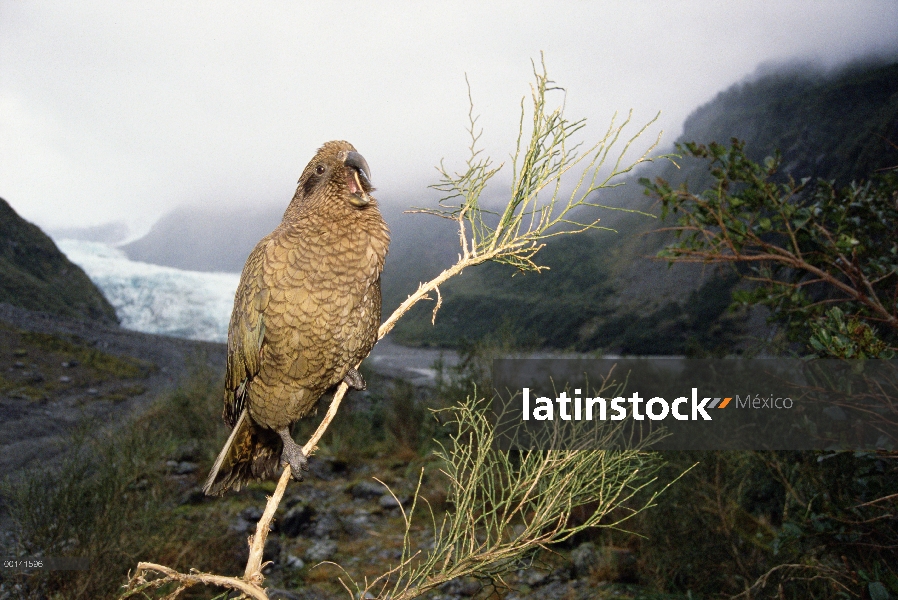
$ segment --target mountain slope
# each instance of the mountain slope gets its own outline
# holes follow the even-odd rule
[[[555,240],[540,253],[538,261],[552,268],[542,275],[510,277],[514,272],[495,264],[468,271],[441,289],[444,303],[435,326],[430,323],[432,306],[419,306],[398,324],[395,335],[406,343],[446,345],[491,334],[509,336],[520,343],[635,353],[680,353],[691,347],[710,349],[731,347],[745,332],[740,323],[746,316],[726,313],[735,277],[692,265],[669,266],[651,258],[671,240],[657,219],[631,213],[602,210],[602,225],[617,229]],[[898,64],[853,65],[827,74],[809,67],[768,70],[719,94],[688,117],[679,141],[728,142],[733,136],[746,140],[749,157],[758,161],[780,148],[784,175],[831,178],[842,184],[898,163],[898,122]],[[162,219],[146,237],[123,248],[132,259],[195,270],[239,272],[253,245],[279,223],[284,205],[257,206],[253,209],[183,208]],[[424,200],[388,198],[380,205],[393,236],[383,278],[384,313],[391,311],[422,282],[454,263],[459,248],[452,222],[401,211]],[[710,181],[704,164],[684,159],[675,165],[659,161],[638,174],[649,178],[662,177],[676,185],[688,181],[690,189],[699,190]],[[596,201],[611,206],[658,212],[633,178],[622,187],[604,191]]]
[[[509,272],[493,264],[466,274],[443,288],[444,308],[432,327],[428,310],[418,309],[395,328],[400,341],[416,344],[452,344],[463,338],[477,339],[490,334],[513,337],[513,341],[580,350],[600,349],[637,354],[681,353],[697,349],[706,352],[731,348],[747,333],[743,323],[749,316],[727,313],[731,289],[739,280],[729,272],[718,272],[692,265],[669,266],[651,258],[672,239],[659,231],[663,222],[636,214],[606,211],[603,222],[620,233],[602,232],[556,241],[545,248],[538,260],[554,269],[540,276],[509,280]],[[830,74],[795,68],[769,73],[728,89],[689,116],[679,141],[727,142],[734,137],[746,139],[749,156],[759,162],[779,148],[783,156],[782,176],[834,178],[838,184],[870,176],[876,170],[898,165],[898,141],[898,64],[869,66],[855,65]],[[687,181],[691,190],[699,190],[709,182],[705,164],[684,159],[677,164],[657,163],[639,175],[652,179],[659,176],[677,185]],[[633,181],[598,198],[599,203],[655,212],[651,199]],[[407,263],[400,270],[413,268]]]
[[[202,207],[182,207],[162,217],[151,229],[147,235],[120,248],[132,260],[195,271],[240,272],[247,257],[259,240],[273,230],[280,223],[285,206],[257,205],[253,208],[245,207],[226,209],[209,209]]]
[[[260,205],[250,214],[243,208],[209,210],[199,207],[182,207],[160,219],[146,236],[120,248],[132,260],[196,271],[241,272],[246,258],[259,240],[273,230],[281,220],[285,206]],[[390,229],[392,238],[383,276],[383,306],[385,312],[390,312],[415,290],[419,282],[431,278],[453,262],[456,254],[457,236],[450,222],[428,215],[403,213],[405,209],[420,202],[391,199],[381,203],[381,211]]]
[[[22,219],[5,200],[0,199],[0,301],[23,308],[65,316],[96,320],[108,324],[117,323],[115,311],[103,295],[80,268],[69,260],[56,246],[53,241],[36,226]]]

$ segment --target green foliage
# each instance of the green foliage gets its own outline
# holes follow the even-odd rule
[[[599,236],[555,240],[544,248],[542,262],[551,268],[536,277],[527,274],[511,277],[509,267],[486,265],[481,269],[461,276],[457,285],[447,284],[440,315],[435,324],[430,323],[430,311],[423,307],[414,309],[395,328],[396,339],[410,345],[425,339],[431,343],[464,351],[467,345],[483,343],[490,345],[501,339],[510,349],[549,348],[589,352],[601,349],[630,354],[681,354],[701,352],[714,355],[730,351],[742,337],[738,327],[743,315],[726,311],[732,302],[731,291],[739,278],[731,274],[712,278],[688,296],[683,304],[672,301],[651,312],[637,310],[629,302],[615,309],[620,299],[603,259],[608,247]]]
[[[628,355],[675,355],[684,354],[691,357],[713,357],[733,354],[742,335],[738,324],[743,314],[727,312],[732,302],[731,292],[739,278],[729,275],[709,278],[706,283],[691,293],[683,304],[671,301],[650,312],[633,310],[622,314],[609,316],[597,325],[591,335],[580,344],[581,348],[610,347]]]
[[[659,254],[672,262],[725,263],[754,286],[733,292],[738,305],[762,305],[771,309],[771,318],[782,324],[791,338],[821,356],[845,358],[891,358],[898,335],[895,299],[898,287],[898,180],[893,173],[839,190],[829,181],[794,180],[778,177],[779,155],[758,164],[747,157],[744,144],[734,139],[731,146],[684,144],[680,151],[707,164],[712,183],[700,194],[691,193],[686,184],[676,189],[662,179],[642,183],[661,201],[663,217],[674,216],[676,240]],[[673,469],[698,459],[701,464],[687,475],[688,488],[675,488],[657,512],[645,514],[637,529],[648,536],[641,549],[642,559],[656,566],[657,585],[707,594],[725,592],[747,598],[772,595],[782,598],[847,597],[878,593],[898,582],[895,570],[898,532],[886,515],[896,492],[896,461],[892,454],[748,453],[714,452],[670,458]]]
[[[673,353],[681,354],[712,344],[715,348],[733,342],[739,322],[723,310],[699,324],[706,331],[691,331],[686,322],[668,318],[674,308],[651,301],[657,296],[665,297],[688,311],[694,271],[678,270],[661,282],[657,270],[643,261],[671,239],[664,235],[638,235],[657,228],[656,222],[636,214],[606,211],[600,224],[628,234],[623,236],[595,231],[577,237],[574,244],[548,243],[539,261],[553,269],[536,280],[525,304],[506,311],[504,299],[490,306],[480,300],[481,291],[495,284],[502,293],[498,271],[468,273],[444,290],[444,307],[450,310],[431,328],[429,311],[420,310],[396,327],[406,343],[452,345],[460,338],[476,339],[507,317],[525,340],[535,332],[547,346],[588,350],[633,348],[640,352],[649,347],[652,328],[660,326],[657,337],[669,338]],[[715,99],[694,111],[684,125],[682,140],[725,141],[735,136],[746,141],[747,157],[759,163],[778,147],[783,150],[783,171],[796,177],[822,177],[841,186],[854,179],[868,178],[875,171],[898,165],[898,107],[898,65],[867,65],[822,74],[807,65],[764,75],[721,92]],[[426,242],[413,252],[395,256],[385,279],[385,298],[405,299],[410,284],[397,273],[418,272],[423,263],[435,273],[445,256],[433,252]],[[646,167],[640,174],[653,179],[658,175],[676,185],[688,180],[692,189],[703,189],[712,182],[705,160],[686,157],[675,166],[665,161]],[[603,190],[602,203],[612,206],[626,206],[652,213],[650,202],[624,187]],[[461,307],[469,299],[479,304],[476,321],[467,326],[464,320],[448,317],[454,297]],[[557,316],[547,324],[531,317],[535,312]],[[627,322],[642,333],[624,338]],[[592,254],[586,261],[576,247],[586,246]],[[553,272],[566,262],[571,264],[563,276]],[[564,289],[564,306],[559,306],[558,289]],[[603,290],[590,285],[601,281]]]
[[[22,219],[4,200],[0,198],[0,301],[24,308],[72,317],[92,319],[109,324],[118,323],[114,309],[99,290],[79,267],[70,261],[38,227]]]
[[[100,376],[111,376],[121,378],[142,378],[147,376],[156,369],[155,365],[130,357],[113,355],[89,346],[80,338],[76,336],[63,337],[55,335],[32,332],[21,332],[22,343],[33,348],[39,353],[45,354],[50,353],[70,360],[74,359],[80,364],[93,370]]]
[[[455,578],[470,576],[501,581],[502,574],[515,569],[519,560],[531,557],[541,549],[566,541],[583,531],[596,527],[617,528],[654,504],[660,490],[637,498],[653,481],[659,465],[654,454],[645,451],[642,444],[652,443],[650,439],[621,450],[603,450],[619,439],[620,429],[610,427],[598,432],[592,427],[574,427],[565,436],[548,430],[543,437],[531,436],[532,447],[515,450],[504,449],[500,442],[501,430],[496,424],[492,401],[470,399],[446,410],[449,440],[435,455],[449,482],[449,511],[439,520],[418,493],[408,512],[402,511],[405,527],[404,549],[398,565],[373,580],[343,583],[354,597],[365,597],[366,592],[399,600],[411,600]],[[429,512],[433,538],[433,548],[420,551],[412,539],[413,523],[419,519],[422,509]],[[585,518],[579,521],[571,517],[580,506],[590,506]],[[631,509],[612,514],[613,509],[632,501]]]
[[[778,182],[774,177],[780,162],[778,155],[767,159],[763,167],[747,158],[743,143],[734,139],[731,146],[686,144],[679,149],[693,157],[706,160],[714,183],[700,195],[690,192],[686,184],[676,189],[660,178],[653,183],[645,179],[640,182],[662,202],[662,217],[675,216],[676,241],[658,254],[669,261],[735,264],[743,277],[758,284],[733,294],[736,301],[745,305],[760,304],[770,308],[773,318],[785,325],[792,339],[807,343],[813,335],[817,341],[814,350],[856,355],[863,352],[856,347],[850,350],[834,346],[830,332],[839,330],[838,315],[845,314],[853,333],[838,339],[864,344],[864,356],[879,356],[895,343],[898,332],[898,307],[893,299],[898,295],[898,175],[885,175],[873,181],[851,185],[838,191],[827,181]],[[881,325],[885,331],[880,341],[871,325]],[[842,312],[827,314],[825,310],[836,302]]]
[[[180,499],[186,496],[182,479],[171,475],[167,460],[195,460],[209,465],[214,457],[205,449],[213,447],[220,437],[218,411],[220,400],[216,377],[198,370],[187,384],[158,401],[145,414],[116,432],[98,431],[95,424],[86,423],[72,439],[67,440],[65,453],[59,464],[45,464],[33,470],[5,479],[0,490],[14,524],[15,547],[5,549],[5,555],[88,557],[90,562],[88,571],[42,572],[9,575],[22,581],[34,597],[85,599],[118,597],[119,588],[127,579],[128,570],[139,560],[159,556],[173,564],[237,569],[236,558],[232,550],[236,541],[228,532],[222,516],[201,515]]]
[[[898,151],[888,143],[898,141],[898,63],[884,65],[858,64],[827,73],[810,64],[778,69],[750,81],[737,84],[722,92],[712,101],[693,112],[684,124],[684,140],[724,142],[734,137],[745,141],[752,161],[760,162],[777,148],[781,148],[788,175],[834,180],[840,186],[852,181],[867,178],[876,171],[898,164]],[[691,172],[688,177],[697,188],[703,184],[699,173]]]
[[[348,465],[356,465],[372,459],[387,457],[409,460],[424,459],[435,447],[434,438],[441,436],[441,425],[434,417],[432,409],[445,408],[442,396],[429,393],[428,389],[416,387],[404,379],[386,377],[362,365],[362,372],[369,389],[363,394],[352,394],[341,407],[340,415],[331,424],[321,440],[319,454],[331,456]],[[308,438],[318,425],[316,419],[303,419],[295,424],[293,434],[296,439]]]
[[[416,395],[416,391],[413,385],[407,381],[396,380],[389,391],[391,401],[387,409],[385,423],[387,431],[392,439],[393,443],[398,449],[418,453],[430,440],[432,436],[426,435],[433,432],[433,425],[434,421],[427,407]]]
[[[637,544],[645,581],[662,590],[687,592],[704,596],[728,595],[749,598],[782,598],[787,599],[859,597],[871,581],[898,593],[898,528],[891,514],[898,489],[898,463],[893,456],[873,453],[761,452],[695,452],[663,454],[667,462],[658,480],[678,476],[686,467],[699,463],[666,492],[656,509],[642,513],[630,527],[644,537],[626,542]]]
[[[477,117],[473,117],[473,99],[469,113],[470,154],[465,171],[452,174],[444,165],[440,164],[441,181],[432,187],[445,193],[438,209],[420,209],[420,211],[455,220],[459,223],[459,235],[463,258],[483,256],[496,263],[511,265],[521,271],[540,271],[544,269],[532,260],[548,238],[604,228],[598,225],[599,219],[576,220],[576,208],[605,207],[590,200],[594,192],[619,185],[616,181],[640,164],[653,161],[648,156],[657,145],[660,137],[632,162],[623,160],[631,146],[656,120],[657,116],[631,136],[619,152],[614,148],[632,118],[632,113],[619,125],[615,115],[602,139],[580,152],[581,142],[575,142],[575,136],[587,124],[585,119],[571,121],[564,116],[563,105],[551,109],[548,97],[549,92],[564,90],[550,80],[543,61],[541,74],[534,68],[535,82],[532,86],[532,129],[527,137],[524,122],[526,112],[522,100],[519,134],[512,164],[513,180],[510,198],[498,213],[486,207],[481,197],[489,182],[505,165],[493,168],[489,157],[482,157],[477,145],[482,132],[477,131]],[[566,200],[562,196],[562,181],[575,167],[581,170],[578,179]],[[600,172],[610,158],[612,163],[607,173]],[[552,192],[548,199],[541,198],[540,194],[548,189]]]
[[[812,332],[809,341],[811,348],[821,356],[826,356],[847,359],[882,358],[887,359],[894,358],[894,350],[889,348],[884,341],[878,338],[874,329],[864,322],[856,315],[846,317],[841,308],[835,307],[830,309],[821,317],[810,323]]]
[[[602,264],[602,257],[607,248],[600,237],[583,235],[575,238],[562,238],[551,241],[541,252],[541,264],[548,268],[538,275],[516,273],[510,266],[488,264],[477,270],[462,274],[457,281],[447,284],[439,318],[431,325],[430,312],[424,307],[414,309],[396,327],[397,338],[404,343],[412,343],[424,339],[436,345],[457,346],[467,340],[474,342],[486,337],[503,338],[516,347],[584,348],[591,333],[585,321],[599,321],[609,312],[605,302],[614,298],[614,290],[609,282],[610,276]]]
[[[154,364],[130,357],[115,355],[99,350],[78,336],[28,332],[0,323],[0,363],[19,366],[0,374],[0,390],[13,398],[32,400],[43,400],[63,392],[80,393],[102,380],[111,384],[102,388],[103,392],[89,397],[98,400],[120,401],[144,393],[145,389],[139,380],[144,378],[157,368]]]

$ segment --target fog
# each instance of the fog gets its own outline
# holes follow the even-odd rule
[[[522,97],[529,93],[533,61],[543,52],[550,76],[564,88],[567,115],[588,118],[587,135],[599,136],[615,111],[635,110],[635,121],[644,122],[663,110],[658,126],[672,143],[689,112],[721,90],[771,65],[808,61],[827,69],[861,56],[891,54],[898,48],[898,4],[892,1],[667,2],[566,2],[551,7],[539,2],[359,3],[342,1],[317,3],[157,2],[0,3],[0,194],[24,217],[47,229],[95,226],[120,220],[137,236],[176,206],[286,205],[305,163],[325,140],[348,139],[367,157],[380,200],[424,198],[441,159],[451,166],[462,163],[467,145],[468,77],[486,151],[501,162],[514,147]]]

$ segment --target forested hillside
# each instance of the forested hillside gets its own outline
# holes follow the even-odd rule
[[[603,210],[601,224],[616,230],[557,239],[540,253],[540,262],[551,269],[538,276],[513,276],[515,270],[493,264],[464,274],[442,289],[443,305],[434,327],[430,321],[432,307],[420,306],[399,323],[394,335],[408,344],[451,345],[496,334],[515,344],[646,354],[723,351],[765,331],[761,315],[729,314],[730,292],[738,277],[698,266],[673,266],[651,258],[672,239],[658,230],[668,224],[640,214]],[[678,142],[727,143],[733,137],[745,140],[748,157],[759,162],[779,148],[783,156],[781,176],[831,178],[841,185],[898,163],[898,64],[852,66],[826,73],[810,66],[767,70],[720,93],[688,118]],[[254,208],[184,207],[162,218],[145,237],[123,248],[131,259],[193,270],[239,272],[253,245],[279,223],[285,205],[256,202]],[[383,278],[384,313],[390,312],[423,282],[454,262],[459,246],[452,222],[425,215],[403,213],[408,207],[428,205],[435,197],[380,197],[381,209],[393,235]],[[605,191],[594,200],[602,204],[659,214],[637,181],[638,177],[661,177],[677,185],[687,180],[694,191],[711,182],[705,165],[684,158],[675,165],[667,161],[654,162],[621,187]],[[492,196],[505,192],[499,188],[487,191]]]
[[[706,352],[730,348],[752,333],[746,330],[747,314],[729,314],[730,292],[738,279],[731,273],[680,265],[670,268],[663,262],[650,259],[672,239],[659,231],[666,223],[637,214],[607,211],[602,222],[618,230],[558,240],[541,252],[542,263],[552,268],[539,276],[512,277],[514,270],[494,264],[464,275],[443,290],[444,303],[435,326],[431,326],[429,308],[421,307],[397,326],[396,335],[405,343],[449,345],[491,334],[519,344],[643,354]],[[697,110],[687,120],[678,142],[726,143],[732,138],[744,139],[749,158],[759,161],[779,150],[782,154],[781,177],[823,177],[842,185],[898,163],[898,64],[871,66],[854,65],[828,74],[806,67],[769,72],[728,89]],[[686,182],[696,191],[711,181],[704,164],[678,159],[678,166],[660,161],[641,173],[640,177],[661,177],[675,184]],[[659,213],[633,179],[597,202]],[[384,293],[386,308],[405,297],[386,281]],[[400,256],[392,263],[401,273],[413,269],[411,254],[404,265]]]
[[[82,269],[73,263],[59,250],[51,239],[36,226],[22,219],[5,200],[0,199],[0,301],[22,308],[56,314],[63,316],[93,319],[110,324],[117,322],[115,311],[97,287],[91,282]]]

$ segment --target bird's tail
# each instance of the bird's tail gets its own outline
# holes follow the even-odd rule
[[[272,477],[276,473],[279,466],[282,449],[282,441],[276,433],[253,422],[244,407],[229,437],[214,464],[203,488],[206,495],[214,496],[221,495],[230,488],[239,491],[243,485],[252,480]]]

